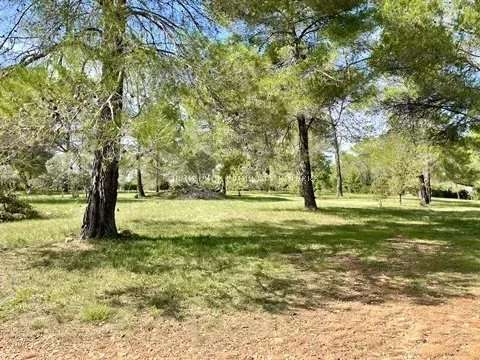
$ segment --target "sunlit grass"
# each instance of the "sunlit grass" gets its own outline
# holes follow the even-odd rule
[[[291,195],[273,194],[250,194],[225,200],[135,200],[132,194],[121,194],[118,206],[117,218],[119,229],[131,232],[130,238],[117,241],[83,242],[73,240],[79,232],[85,202],[58,196],[31,196],[30,201],[42,215],[42,219],[0,224],[0,244],[2,260],[0,267],[0,322],[20,317],[32,320],[32,327],[44,327],[46,317],[56,322],[82,321],[126,323],[142,315],[174,317],[179,320],[197,312],[260,311],[281,312],[297,308],[314,308],[330,301],[359,301],[370,303],[393,301],[401,297],[425,303],[441,302],[453,296],[462,296],[477,290],[480,271],[480,227],[477,221],[480,211],[480,202],[436,200],[430,208],[421,208],[416,199],[408,198],[401,207],[395,198],[384,202],[382,208],[370,196],[351,196],[339,200],[329,196],[319,198],[320,212],[314,213],[302,211],[302,199]]]

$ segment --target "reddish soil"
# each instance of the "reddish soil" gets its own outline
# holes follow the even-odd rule
[[[133,325],[123,332],[108,324],[96,326],[74,323],[59,325],[36,331],[18,321],[0,325],[0,359],[209,359],[469,359],[480,359],[480,298],[458,298],[439,305],[419,305],[406,300],[371,305],[355,302],[331,303],[320,309],[310,311],[304,310],[294,313],[274,315],[265,313],[238,313],[234,315],[203,316],[182,321],[166,319],[147,319],[140,325]]]

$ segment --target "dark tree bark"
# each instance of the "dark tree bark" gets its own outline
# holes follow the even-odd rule
[[[222,178],[222,193],[225,195],[227,195],[227,178],[228,177],[224,176]]]
[[[123,41],[126,25],[125,0],[107,0],[102,2],[102,10],[104,18],[102,64],[102,84],[109,93],[102,106],[96,132],[97,149],[94,154],[91,186],[89,190],[87,207],[84,216],[81,234],[82,239],[91,239],[109,237],[116,237],[118,234],[115,219],[115,213],[118,187],[119,139],[120,117],[123,106],[124,74],[123,66],[124,48]]]
[[[88,202],[83,221],[82,231],[81,235],[83,239],[90,239],[117,236],[117,229],[115,219],[115,211],[117,198],[118,178],[118,163],[115,144],[111,144],[102,146],[102,149],[96,151],[95,156],[92,175],[92,184],[88,196]]]
[[[336,129],[334,127],[333,134],[333,142],[335,154],[336,170],[337,184],[337,197],[343,197],[343,178],[342,174],[341,161],[340,148]]]
[[[419,186],[420,186],[419,190],[419,194],[421,205],[424,206],[428,205],[430,202],[429,203],[429,198],[427,192],[427,188],[425,182],[425,177],[423,174],[418,177],[419,179]]]
[[[312,177],[310,160],[309,149],[308,127],[306,119],[304,115],[298,115],[297,118],[299,133],[299,142],[300,164],[300,179],[301,189],[304,199],[304,204],[306,209],[311,210],[318,210],[317,206],[314,191]]]
[[[145,193],[142,179],[141,162],[141,157],[140,148],[136,156],[137,166],[137,194],[138,198],[143,198],[145,197]]]
[[[139,198],[143,198],[146,197],[143,185],[142,177],[142,173],[140,167],[138,167],[137,170],[137,195]]]

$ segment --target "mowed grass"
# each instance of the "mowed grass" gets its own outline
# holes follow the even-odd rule
[[[415,198],[407,199],[402,207],[395,199],[387,200],[381,209],[369,196],[352,196],[338,200],[333,197],[321,197],[318,202],[321,210],[315,213],[303,211],[301,198],[282,194],[250,194],[225,200],[135,200],[132,194],[121,194],[117,214],[118,228],[132,234],[119,240],[84,242],[74,240],[78,233],[85,204],[80,200],[57,196],[33,196],[28,199],[42,215],[41,219],[0,224],[0,321],[30,321],[34,330],[52,323],[79,321],[97,323],[129,324],[144,316],[184,318],[202,313],[216,314],[235,311],[265,311],[275,313],[286,313],[300,309],[314,309],[338,301],[357,301],[374,304],[405,299],[433,306],[456,296],[473,296],[478,294],[480,275],[480,202],[436,200],[430,208],[421,208]]]

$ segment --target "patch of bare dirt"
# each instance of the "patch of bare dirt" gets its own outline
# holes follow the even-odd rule
[[[123,331],[110,324],[97,326],[73,323],[53,326],[39,330],[32,330],[28,324],[23,324],[18,321],[0,325],[0,359],[264,359],[480,359],[480,298],[455,298],[443,304],[433,306],[419,305],[407,300],[371,305],[355,302],[331,303],[322,309],[300,311],[279,315],[252,313],[238,313],[234,315],[203,316],[183,321],[168,319],[148,319]]]

